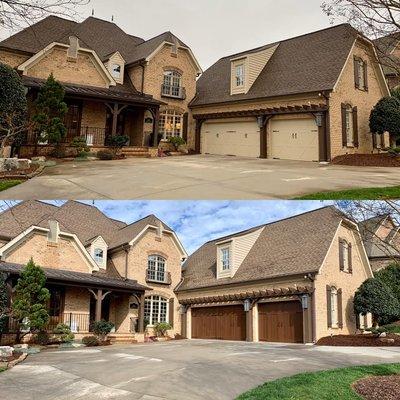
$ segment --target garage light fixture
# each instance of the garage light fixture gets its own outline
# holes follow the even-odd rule
[[[316,124],[318,127],[322,127],[323,123],[323,119],[324,115],[323,113],[318,113],[316,114],[315,115]]]
[[[244,310],[245,312],[249,312],[251,308],[251,301],[250,299],[246,299],[244,302]]]
[[[264,120],[265,122],[264,116],[260,116],[257,118],[258,126],[260,129],[264,127]]]
[[[303,310],[308,309],[309,305],[309,297],[306,293],[305,295],[302,295],[301,298],[302,306]]]

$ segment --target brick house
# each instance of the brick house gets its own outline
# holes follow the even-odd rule
[[[354,334],[358,329],[371,325],[371,317],[359,318],[353,313],[353,294],[365,280],[373,276],[357,224],[349,220],[333,206],[320,209],[207,242],[191,255],[183,265],[183,280],[176,290],[179,302],[186,308],[182,320],[182,330],[187,338],[310,343],[330,334]]]
[[[148,40],[128,34],[113,23],[91,17],[80,23],[54,16],[50,16],[1,42],[0,43],[0,61],[16,69],[22,76],[23,82],[28,89],[28,100],[34,100],[40,87],[51,73],[65,86],[68,114],[65,119],[67,133],[65,141],[68,145],[75,136],[83,136],[94,151],[107,144],[107,136],[125,133],[130,139],[129,146],[145,151],[148,146],[157,146],[160,136],[164,139],[177,135],[187,138],[188,132],[188,104],[195,94],[196,79],[202,71],[190,48],[169,31]],[[27,145],[21,149],[23,156],[32,152],[33,137],[29,134]],[[42,146],[40,152],[45,153],[51,150],[48,146]]]
[[[116,327],[111,340],[144,340],[144,320],[149,323],[149,334],[156,322],[169,322],[174,328],[168,333],[173,336],[180,334],[181,325],[178,302],[173,290],[181,280],[181,264],[187,255],[175,233],[153,214],[129,225],[109,218],[95,207],[72,201],[56,206],[37,201],[25,201],[0,214],[0,272],[6,272],[11,293],[23,267],[31,258],[44,269],[51,296],[49,305],[50,319],[49,330],[60,322],[67,323],[78,336],[88,335],[92,321],[103,319],[113,322]],[[12,335],[15,324],[10,321],[9,331]]]
[[[376,152],[389,144],[389,136],[377,137],[369,132],[369,116],[374,105],[383,97],[390,93],[373,43],[346,23],[315,32],[260,47],[222,58],[202,74],[198,81],[196,97],[190,104],[192,115],[196,123],[195,134],[189,138],[190,145],[200,153],[283,159],[315,161],[327,161],[344,154]]]

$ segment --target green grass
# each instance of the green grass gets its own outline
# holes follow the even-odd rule
[[[314,373],[306,373],[266,383],[239,396],[236,400],[360,400],[360,396],[355,393],[352,388],[352,384],[356,381],[365,377],[376,375],[384,376],[396,374],[400,374],[400,364],[389,364],[387,365],[380,365],[360,367],[354,367]]]
[[[3,191],[15,186],[22,183],[24,181],[22,180],[0,180],[0,191]]]
[[[400,326],[398,325],[387,325],[383,327],[388,333],[391,333],[400,334]]]
[[[0,367],[0,373],[5,371],[7,369],[5,368]]]
[[[393,187],[373,188],[346,190],[334,192],[323,192],[315,193],[296,198],[296,200],[367,200],[390,199],[400,199],[400,186]]]

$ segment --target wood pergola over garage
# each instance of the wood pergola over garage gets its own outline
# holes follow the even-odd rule
[[[186,307],[186,318],[183,322],[187,337],[195,339],[211,339],[245,341],[259,341],[290,343],[300,343],[312,341],[311,307],[310,297],[313,291],[310,287],[288,287],[217,296],[202,297],[180,300],[181,304]]]
[[[327,106],[323,104],[302,105],[278,107],[240,111],[197,114],[193,116],[196,121],[195,142],[195,149],[198,154],[203,153],[227,155],[234,155],[265,158],[275,158],[310,161],[327,161],[329,157],[327,131]]]

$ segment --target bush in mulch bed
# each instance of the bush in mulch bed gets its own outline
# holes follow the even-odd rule
[[[366,400],[398,400],[400,397],[400,375],[393,375],[391,376],[378,376],[365,378],[358,381],[353,384],[353,388],[360,396]]]
[[[332,160],[332,164],[338,165],[357,166],[367,166],[376,167],[374,166],[383,167],[400,167],[400,156],[395,157],[395,156],[385,153],[379,154],[354,154],[342,155],[337,157]]]
[[[324,346],[351,346],[353,347],[358,346],[373,347],[396,346],[400,346],[400,335],[392,334],[387,334],[386,337],[381,338],[375,335],[370,334],[358,335],[340,335],[325,337],[320,339],[317,343],[317,345]]]

